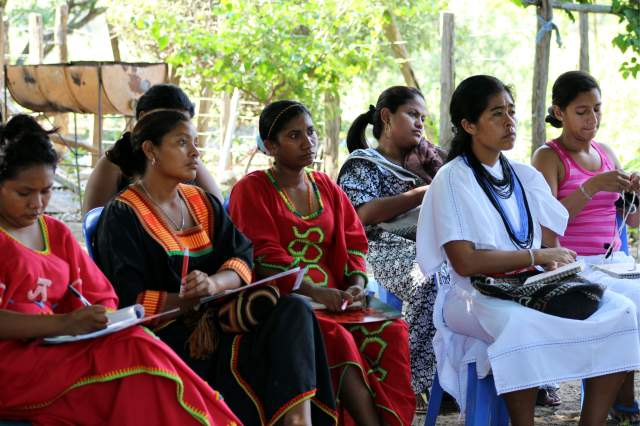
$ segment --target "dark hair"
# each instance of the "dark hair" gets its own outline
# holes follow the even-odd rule
[[[425,99],[420,90],[414,87],[402,86],[392,86],[383,91],[378,98],[376,106],[370,106],[369,111],[358,116],[353,122],[349,129],[347,136],[347,146],[350,153],[357,149],[366,149],[368,146],[365,135],[367,125],[373,124],[373,135],[378,140],[382,134],[384,125],[380,116],[380,112],[383,108],[387,108],[394,114],[399,107],[418,97]]]
[[[4,126],[0,128],[0,182],[16,177],[18,173],[27,168],[38,165],[47,165],[55,169],[58,161],[58,156],[48,136],[56,130],[46,131],[31,117],[27,115],[21,114],[15,116]]]
[[[587,92],[593,89],[601,90],[597,81],[588,73],[581,71],[569,71],[560,75],[554,83],[552,90],[552,106],[548,108],[548,114],[544,120],[556,128],[563,128],[562,122],[554,115],[553,106],[557,106],[561,109],[565,109],[580,93]]]
[[[146,170],[147,159],[142,149],[143,142],[149,140],[156,146],[160,145],[163,137],[177,126],[180,122],[190,122],[189,118],[182,113],[174,110],[161,110],[143,116],[137,123],[131,133],[127,132],[130,143],[116,144],[110,151],[109,160],[117,165],[125,175],[130,177],[137,176],[141,176]]]
[[[302,114],[306,114],[312,116],[310,112],[304,105],[299,102],[288,100],[282,100],[273,102],[267,105],[262,111],[259,118],[259,130],[260,136],[263,141],[269,140],[273,140],[279,131],[292,119]]]
[[[487,108],[489,101],[491,97],[502,92],[506,92],[513,98],[512,92],[510,88],[495,77],[486,75],[475,75],[464,80],[457,86],[452,95],[450,106],[450,113],[454,136],[452,140],[447,161],[448,162],[463,154],[472,155],[471,146],[471,135],[466,132],[462,126],[462,122],[465,118],[468,122],[476,123],[483,111]]]
[[[137,102],[135,114],[138,120],[142,113],[157,110],[167,110],[186,111],[192,119],[195,113],[195,106],[183,90],[177,86],[172,84],[158,84],[153,86],[142,95]],[[122,162],[121,156],[123,152],[131,151],[130,140],[131,132],[125,132],[116,142],[112,148],[104,153],[108,160],[117,165],[116,161]],[[123,173],[127,174],[121,166],[120,167]],[[119,159],[114,160],[115,156]]]
[[[195,113],[195,106],[183,90],[178,86],[171,84],[157,84],[148,89],[137,101],[135,115],[138,120],[142,113],[151,111],[155,109],[169,109],[183,111],[187,111],[192,119]]]

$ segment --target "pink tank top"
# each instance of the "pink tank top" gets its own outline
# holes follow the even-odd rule
[[[564,237],[560,237],[560,244],[564,247],[571,249],[584,256],[602,254],[606,252],[605,246],[611,243],[615,234],[614,247],[614,252],[620,248],[620,241],[616,226],[616,212],[615,201],[619,198],[620,194],[609,192],[598,192],[593,197],[577,215],[569,221]],[[591,141],[591,146],[599,155],[601,162],[600,169],[594,172],[585,169],[576,163],[561,144],[556,140],[546,142],[559,156],[563,164],[565,173],[563,180],[559,182],[557,198],[561,200],[577,190],[579,186],[591,177],[615,169],[614,165],[596,141]]]

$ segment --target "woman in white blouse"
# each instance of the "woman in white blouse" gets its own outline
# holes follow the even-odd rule
[[[515,271],[537,265],[550,269],[574,261],[576,252],[557,246],[557,235],[563,234],[568,218],[568,212],[552,195],[542,175],[530,166],[507,160],[501,152],[513,148],[516,135],[515,107],[510,89],[494,77],[479,75],[464,80],[456,89],[451,100],[450,111],[455,133],[448,161],[438,172],[422,205],[417,235],[417,260],[425,274],[434,274],[445,260],[450,266],[451,282],[441,283],[434,310],[434,321],[438,330],[434,339],[439,379],[444,389],[456,398],[462,407],[465,401],[467,363],[476,362],[479,376],[493,373],[497,392],[505,398],[512,425],[533,425],[534,407],[537,387],[543,384],[588,377],[580,425],[602,425],[627,371],[637,369],[640,364],[640,349],[635,307],[626,297],[605,291],[597,311],[585,320],[575,320],[549,315],[523,306],[516,302],[483,295],[472,287],[470,277]]]

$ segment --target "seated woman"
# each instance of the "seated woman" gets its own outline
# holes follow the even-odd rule
[[[479,75],[464,80],[454,91],[450,106],[451,120],[456,129],[448,160],[435,177],[423,202],[418,228],[417,260],[425,274],[436,273],[445,261],[450,265],[451,281],[441,283],[434,308],[434,321],[438,330],[434,339],[440,384],[461,403],[465,402],[467,362],[476,362],[479,374],[484,377],[491,369],[498,394],[504,396],[513,425],[533,425],[536,388],[540,384],[587,378],[580,425],[602,425],[627,371],[637,368],[640,361],[640,350],[636,310],[632,302],[624,296],[605,290],[595,312],[585,320],[570,319],[539,312],[514,301],[485,295],[473,289],[470,276],[500,274],[541,265],[550,268],[574,261],[575,252],[557,246],[557,235],[564,231],[568,217],[566,209],[553,197],[542,175],[530,166],[507,160],[502,152],[513,148],[516,136],[515,108],[510,89],[494,77]]]
[[[610,146],[594,141],[601,119],[601,92],[597,81],[586,72],[572,71],[562,74],[554,83],[552,92],[553,104],[546,119],[553,127],[562,129],[561,135],[538,149],[533,156],[533,165],[543,174],[553,193],[569,212],[569,221],[564,236],[560,238],[560,245],[575,251],[588,266],[583,275],[592,280],[604,284],[611,290],[629,297],[637,306],[640,301],[640,280],[614,278],[590,266],[606,262],[635,263],[634,259],[619,250],[621,244],[616,223],[616,202],[624,190],[629,194],[640,191],[640,174],[625,172]],[[612,410],[612,416],[619,421],[640,422],[640,409],[634,399],[634,376],[632,371],[626,379]],[[638,208],[626,218],[629,226],[638,226],[640,212]]]
[[[296,266],[309,268],[300,292],[334,311],[340,311],[344,303],[364,300],[366,239],[363,228],[346,196],[326,174],[304,170],[314,161],[317,147],[317,138],[309,110],[297,101],[279,101],[266,106],[259,118],[259,131],[264,144],[261,148],[274,157],[274,165],[271,169],[248,174],[234,186],[230,199],[230,214],[239,229],[253,241],[257,273],[266,276],[278,271]],[[348,330],[335,321],[322,318],[320,323],[328,355],[336,396],[349,413],[345,421],[363,425],[410,425],[414,414],[415,399],[411,390],[406,322],[399,320],[356,326]]]
[[[127,187],[136,177],[131,170],[118,168],[118,159],[112,158],[115,153],[122,150],[122,145],[130,144],[131,132],[125,132],[112,149],[107,151],[97,162],[87,182],[83,202],[83,214],[92,209],[106,205],[115,195]],[[159,84],[153,86],[141,96],[136,104],[136,119],[138,120],[151,111],[162,110],[174,110],[182,112],[193,119],[194,113],[194,105],[185,93],[177,86],[170,84]],[[222,193],[215,181],[202,162],[198,160],[194,183],[214,195],[218,200],[223,201]]]
[[[158,336],[173,348],[198,374],[220,390],[229,405],[245,424],[335,425],[335,403],[331,390],[330,378],[319,329],[311,310],[295,297],[281,297],[272,312],[252,331],[241,334],[222,333],[211,309],[193,310],[200,298],[238,287],[251,281],[252,245],[234,226],[216,198],[197,187],[179,183],[193,179],[197,168],[198,153],[195,128],[183,113],[163,110],[147,114],[135,126],[131,135],[130,151],[117,156],[122,165],[141,177],[106,206],[96,230],[96,259],[120,296],[121,304],[142,303],[150,314],[179,307],[188,313],[157,330]],[[186,274],[184,292],[180,295],[182,277]]]
[[[50,200],[57,159],[47,134],[31,117],[20,115],[10,120],[2,131],[0,142],[0,309],[0,378],[0,419],[27,419],[34,425],[69,424],[102,424],[125,425],[156,424],[183,424],[238,425],[238,421],[216,392],[188,368],[170,348],[139,326],[97,338],[56,345],[44,345],[40,338],[61,335],[78,335],[104,328],[107,323],[106,311],[117,307],[118,299],[108,281],[78,244],[68,228],[56,219],[43,214]],[[86,306],[68,289],[72,286],[94,305]]]
[[[433,306],[437,290],[432,276],[424,276],[415,261],[415,236],[419,207],[431,181],[444,162],[445,153],[423,138],[425,107],[424,97],[418,89],[404,86],[393,86],[382,92],[375,107],[355,119],[347,136],[347,145],[351,154],[342,167],[337,182],[348,196],[367,232],[369,247],[367,258],[379,283],[404,301],[409,332],[412,384],[416,395],[429,391],[435,370],[435,359],[431,342],[435,333],[433,322]],[[378,148],[369,148],[365,136],[365,130],[369,124],[373,124],[373,135],[378,141]],[[418,167],[412,167],[414,158],[422,161],[414,161]],[[423,403],[418,395],[417,403]]]

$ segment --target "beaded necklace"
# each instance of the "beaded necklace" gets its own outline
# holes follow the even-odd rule
[[[303,215],[295,206],[285,189],[281,188],[274,177],[272,169],[267,169],[265,173],[283,200],[288,209],[297,216],[305,220],[310,220],[319,216],[323,210],[323,203],[317,185],[313,176],[308,170],[305,170],[305,182],[307,186],[307,206],[310,213],[307,215]],[[319,207],[316,211],[312,212],[312,193],[315,194]]]

